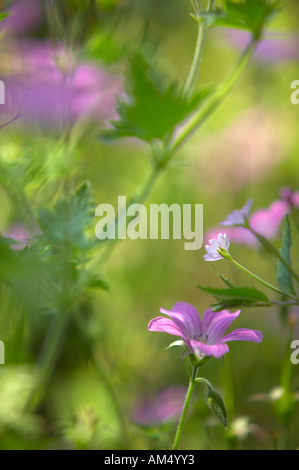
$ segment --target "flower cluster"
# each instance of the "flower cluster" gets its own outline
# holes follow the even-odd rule
[[[224,221],[220,222],[221,225],[226,227],[226,236],[233,242],[244,245],[255,247],[259,244],[258,240],[248,228],[250,228],[269,240],[274,240],[277,236],[284,217],[294,209],[299,208],[299,191],[293,191],[288,188],[282,188],[280,194],[280,198],[271,203],[269,207],[256,210],[250,215],[253,202],[250,198],[242,209],[233,211]],[[206,232],[205,236],[206,240],[217,239],[219,232],[218,228],[212,228]]]

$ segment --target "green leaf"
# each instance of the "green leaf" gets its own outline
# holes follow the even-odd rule
[[[52,210],[47,208],[39,210],[38,221],[41,229],[52,245],[65,247],[69,246],[73,248],[82,249],[89,247],[91,242],[87,240],[85,233],[90,226],[92,221],[93,211],[93,200],[89,183],[84,181],[79,187],[74,194],[71,194],[68,198],[64,197],[60,198]]]
[[[294,296],[295,292],[293,287],[292,276],[290,270],[288,270],[284,264],[279,260],[277,267],[277,281],[280,288],[285,292]],[[285,220],[280,253],[283,259],[287,262],[290,267],[291,265],[291,258],[292,236],[290,223],[288,215]]]
[[[229,287],[237,287],[234,284],[221,273],[218,270],[213,264],[212,266],[224,283]]]
[[[265,26],[280,9],[280,0],[244,0],[238,3],[236,1],[226,0],[223,10],[218,9],[213,11],[201,13],[201,16],[206,23],[208,27],[212,27],[217,26],[249,30],[256,38],[260,37]]]
[[[9,12],[0,12],[0,22],[7,18],[7,17],[11,15],[11,13]]]
[[[128,91],[128,101],[120,101],[117,108],[120,120],[111,122],[113,128],[101,131],[101,136],[106,140],[112,140],[124,137],[135,137],[148,142],[157,139],[164,139],[166,135],[172,132],[175,128],[180,123],[197,108],[204,98],[212,91],[212,87],[207,87],[201,90],[189,100],[183,97],[181,92],[176,83],[166,87],[163,79],[157,72],[156,67],[151,66],[148,60],[140,54],[136,54],[130,62],[130,67]]]
[[[198,286],[203,291],[212,295],[217,299],[223,301],[227,301],[238,302],[243,301],[247,303],[262,302],[269,302],[268,297],[261,291],[253,287],[230,287],[226,289],[213,288]]]
[[[227,420],[227,414],[225,405],[221,395],[217,390],[213,388],[213,387],[209,381],[203,378],[199,378],[194,381],[197,383],[203,383],[206,387],[207,392],[206,393],[206,398],[207,404],[212,412],[226,429],[228,429]]]

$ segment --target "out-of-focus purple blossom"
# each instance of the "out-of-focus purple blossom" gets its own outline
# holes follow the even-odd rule
[[[7,231],[5,235],[6,237],[14,240],[19,243],[11,245],[13,249],[17,250],[19,249],[23,249],[28,243],[33,234],[23,225],[21,224],[15,224]]]
[[[285,187],[281,189],[280,194],[281,199],[287,203],[290,207],[290,209],[295,209],[299,208],[299,191],[294,191],[287,187]]]
[[[288,34],[278,33],[277,35],[265,36],[258,44],[254,55],[255,59],[261,62],[266,62],[297,61],[299,58],[299,35],[294,33]],[[232,29],[227,29],[222,36],[227,38],[230,44],[239,49],[245,48],[250,39],[250,33],[244,31]]]
[[[135,408],[133,415],[133,421],[143,426],[158,425],[177,419],[180,415],[182,410],[186,392],[185,388],[178,386],[173,386],[164,390],[155,396],[147,396],[140,401]]]
[[[5,19],[1,26],[3,28],[10,30],[15,33],[21,34],[36,30],[40,25],[42,16],[41,1],[39,0],[17,0],[8,11],[12,14],[9,17]]]
[[[249,218],[249,224],[251,228],[269,240],[275,239],[278,235],[281,224],[286,215],[291,211],[291,207],[288,201],[284,199],[273,201],[273,203],[267,208],[256,210]],[[260,244],[254,235],[250,231],[244,227],[233,227],[226,227],[226,233],[230,240],[231,241],[243,245],[253,246],[255,247]],[[217,238],[220,229],[214,228],[207,231],[205,235],[205,239],[208,240],[212,238]]]
[[[23,122],[27,125],[32,125],[44,129],[61,129],[72,124],[79,119],[86,119],[90,121],[98,122],[103,126],[107,120],[116,118],[115,106],[116,102],[116,96],[121,94],[122,86],[122,80],[120,76],[112,75],[102,68],[92,63],[75,63],[74,57],[63,49],[55,50],[50,43],[40,43],[24,42],[20,48],[19,63],[17,69],[6,81],[6,104],[0,108],[3,114],[21,114]]]
[[[258,247],[259,243],[254,235],[248,231],[248,229],[241,227],[226,227],[226,234],[229,238],[230,242],[239,244],[254,247]],[[204,238],[206,243],[211,239],[217,239],[221,229],[215,228],[211,228],[205,232]]]
[[[249,214],[253,203],[253,199],[248,199],[248,200],[243,208],[239,210],[235,210],[227,216],[226,220],[222,222],[220,222],[221,225],[226,226],[239,226],[246,225],[248,222],[249,218]]]

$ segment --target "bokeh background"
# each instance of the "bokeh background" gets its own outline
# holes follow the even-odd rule
[[[196,40],[196,25],[189,15],[191,8],[188,0],[99,0],[96,4],[97,15],[89,15],[89,2],[64,1],[62,37],[48,20],[44,1],[21,0],[16,3],[1,1],[1,9],[17,8],[18,13],[1,23],[0,50],[0,77],[7,85],[7,104],[0,111],[1,124],[18,116],[18,100],[23,102],[22,115],[0,131],[0,230],[3,235],[25,239],[38,230],[35,221],[26,217],[27,205],[33,214],[41,207],[52,206],[63,184],[75,185],[86,179],[90,181],[96,204],[106,202],[116,206],[118,195],[132,197],[149,170],[148,149],[134,138],[107,145],[99,138],[99,129],[107,126],[107,120],[115,117],[115,97],[124,97],[127,59],[138,43],[144,43],[156,57],[161,71],[167,78],[183,83],[189,71]],[[211,264],[203,261],[204,250],[184,251],[184,240],[126,240],[118,243],[104,262],[96,262],[94,270],[101,273],[110,290],[94,290],[86,300],[91,315],[86,319],[94,341],[97,357],[105,372],[105,378],[95,372],[75,331],[67,339],[53,379],[47,389],[43,409],[35,416],[22,413],[22,399],[32,379],[31,372],[37,359],[43,322],[37,316],[25,321],[24,331],[17,344],[11,345],[16,318],[21,314],[6,286],[1,286],[0,315],[0,338],[6,345],[6,366],[1,366],[0,411],[0,448],[66,448],[141,449],[168,448],[173,437],[177,418],[151,423],[152,408],[163,391],[175,386],[174,406],[180,401],[188,382],[188,367],[177,348],[165,350],[171,339],[165,334],[154,334],[147,331],[148,322],[159,313],[159,307],[169,308],[178,301],[192,303],[201,314],[212,303],[212,298],[198,289],[197,284],[220,287],[221,283]],[[299,3],[295,0],[287,2],[282,12],[271,24],[268,38],[264,40],[235,88],[218,110],[175,156],[173,165],[158,180],[146,203],[204,204],[204,231],[214,227],[231,211],[242,207],[248,198],[254,198],[253,210],[268,206],[277,199],[283,186],[299,190],[298,106],[291,104],[291,81],[298,79],[299,38],[298,23]],[[282,365],[285,355],[290,355],[287,326],[276,309],[245,309],[233,326],[260,329],[264,335],[263,344],[232,343],[223,365],[217,360],[211,360],[202,371],[221,393],[227,406],[230,431],[226,432],[205,405],[203,389],[196,390],[181,442],[182,449],[273,448],[277,439],[283,439],[284,424],[275,413],[275,402],[253,401],[255,394],[268,394],[281,384]],[[247,34],[221,28],[208,31],[198,86],[221,83],[238,59]],[[276,262],[261,250],[233,244],[233,256],[251,270],[272,283],[276,282]],[[255,283],[223,260],[216,268],[238,285]],[[73,85],[61,88],[61,70],[65,70],[76,60]],[[109,391],[112,387],[117,398],[129,437],[126,441]],[[298,412],[292,421],[291,448],[299,446]],[[299,270],[298,237],[294,228],[293,266]],[[74,107],[68,110],[64,104],[65,90],[76,95]],[[298,366],[292,366],[293,390],[299,387]],[[58,51],[53,62],[53,43]],[[62,142],[67,134],[67,150]],[[273,242],[280,247],[278,236]],[[166,395],[167,404],[173,400]]]

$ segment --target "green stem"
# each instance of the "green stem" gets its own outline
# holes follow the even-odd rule
[[[227,79],[199,110],[186,126],[184,130],[177,136],[172,145],[172,153],[176,152],[186,141],[223,101],[232,89],[241,75],[251,57],[256,45],[256,39],[254,37],[244,51],[234,70]]]
[[[178,448],[179,443],[182,431],[188,410],[193,391],[196,384],[195,380],[196,378],[198,367],[194,366],[190,380],[184,404],[180,420],[177,429],[174,441],[172,448],[172,450],[177,450]]]
[[[296,297],[293,296],[279,289],[260,278],[232,258],[229,258],[232,263],[237,267],[243,271],[268,288],[281,295],[291,298],[291,299],[296,301],[297,300]]]
[[[186,82],[183,93],[186,98],[189,99],[191,94],[198,75],[199,70],[202,58],[204,46],[206,31],[206,26],[203,21],[199,23],[197,41],[194,55],[192,64],[189,75]]]
[[[51,377],[55,368],[63,346],[67,331],[70,319],[70,313],[65,311],[56,314],[49,329],[44,345],[37,364],[37,368],[38,384],[37,389],[34,389],[28,400],[28,406],[38,406],[42,399],[46,390]]]
[[[264,247],[275,255],[288,270],[296,280],[298,283],[299,281],[299,276],[281,255],[280,253],[267,239],[250,227],[248,227],[248,229],[260,242]]]

